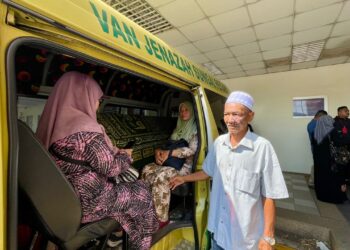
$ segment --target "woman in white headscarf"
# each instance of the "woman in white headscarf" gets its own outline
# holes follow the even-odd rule
[[[180,175],[189,175],[192,171],[193,157],[197,149],[198,141],[196,123],[195,124],[193,105],[189,102],[184,102],[179,105],[179,116],[177,121],[177,125],[170,138],[172,140],[177,140],[184,139],[188,144],[188,146],[184,146],[173,150],[156,150],[155,156],[156,162],[147,165],[143,168],[142,175],[142,179],[146,181],[151,186],[153,199],[156,208],[160,229],[169,223],[168,216],[171,192],[169,182],[171,178]],[[170,156],[185,159],[184,163],[179,171],[173,167],[168,166],[164,166],[164,163]]]
[[[315,143],[314,144],[314,175],[315,189],[316,195],[318,199],[325,202],[336,203],[342,203],[347,200],[345,192],[346,190],[345,179],[339,166],[335,165],[334,159],[332,158],[330,150],[330,142],[337,140],[337,136],[334,129],[334,119],[328,115],[325,115],[320,117],[317,121],[314,136]]]

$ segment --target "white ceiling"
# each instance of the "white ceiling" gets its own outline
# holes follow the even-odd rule
[[[221,71],[215,76],[219,79],[226,79],[308,68],[337,64],[350,63],[350,0],[103,0],[115,7],[120,2],[137,5],[136,3],[146,4],[157,11],[169,24],[164,32],[153,31],[157,36],[194,61],[207,67],[214,66]],[[294,51],[299,53],[293,56]]]

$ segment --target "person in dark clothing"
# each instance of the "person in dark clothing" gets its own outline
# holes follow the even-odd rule
[[[328,115],[324,115],[317,120],[316,126],[313,139],[314,159],[314,167],[315,165],[314,174],[315,189],[316,195],[318,200],[331,203],[342,203],[347,199],[345,191],[346,191],[345,180],[344,176],[337,170],[339,166],[335,166],[334,160],[331,155],[329,145],[331,139],[336,143],[339,139],[333,125],[334,121],[333,118]]]
[[[316,126],[317,119],[318,120],[321,116],[329,114],[324,110],[318,110],[314,116],[314,118],[309,122],[307,126],[307,130],[309,137],[311,145],[311,149],[312,148],[312,144],[314,135],[314,131]]]
[[[350,150],[350,127],[349,110],[347,106],[342,106],[337,109],[338,113],[339,114],[335,117],[334,128],[336,132],[339,139],[338,143],[335,144],[335,146],[341,146],[346,145]],[[344,176],[348,183],[349,183],[350,177],[350,161],[347,165],[343,166],[342,167],[342,171]]]
[[[317,121],[321,116],[329,114],[324,110],[318,110],[314,116],[314,118],[308,123],[307,127],[307,131],[308,133],[311,146],[311,151],[313,155],[313,142],[316,140],[313,140],[315,127],[316,127],[316,123]],[[310,177],[308,181],[308,185],[313,188],[314,186],[314,166],[312,166],[311,169]]]
[[[349,116],[349,110],[346,106],[342,106],[338,108],[338,115],[333,119],[335,120],[334,125],[335,130],[344,137],[350,137],[350,119],[348,118]]]

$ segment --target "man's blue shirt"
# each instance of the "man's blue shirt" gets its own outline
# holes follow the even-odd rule
[[[308,123],[307,128],[308,133],[309,137],[311,143],[313,136],[316,126],[317,121],[316,119],[313,119]]]

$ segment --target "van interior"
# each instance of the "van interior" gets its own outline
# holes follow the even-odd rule
[[[87,74],[94,78],[99,84],[104,93],[97,116],[98,122],[104,126],[107,133],[115,146],[122,148],[132,141],[133,145],[133,166],[141,172],[143,166],[154,161],[154,150],[164,144],[171,134],[176,125],[179,104],[184,101],[189,101],[193,103],[194,99],[189,88],[185,90],[177,88],[168,84],[114,65],[110,65],[98,60],[67,49],[47,44],[29,43],[21,43],[9,52],[10,78],[15,83],[17,118],[25,123],[35,133],[42,112],[50,92],[60,76],[69,71],[76,71]],[[195,204],[192,184],[184,184],[172,192],[169,216],[172,223],[162,229],[159,235],[154,237],[154,243],[172,229],[186,225],[194,226],[194,210]],[[30,212],[30,200],[18,188],[18,249],[28,249],[29,245],[37,244],[33,240],[40,230],[35,227],[37,218]],[[222,116],[222,97],[209,90],[205,90],[212,108],[220,132],[225,132],[220,120]],[[194,104],[196,119],[199,111]],[[194,167],[198,156],[198,151],[194,158]]]
[[[191,92],[178,89],[149,77],[136,74],[125,69],[114,67],[81,55],[78,55],[71,51],[62,51],[55,47],[37,45],[22,45],[17,47],[13,59],[14,72],[13,78],[16,83],[17,118],[25,123],[35,132],[46,101],[53,87],[62,74],[69,71],[78,71],[89,75],[97,81],[104,93],[103,99],[97,114],[98,120],[105,128],[114,145],[121,148],[125,147],[130,141],[134,141],[133,152],[133,166],[141,171],[143,166],[154,161],[154,150],[166,142],[176,125],[179,104],[184,101],[194,101]],[[171,198],[170,215],[171,225],[192,224],[194,203],[192,185],[187,183],[186,186],[174,191]],[[25,196],[19,192],[18,221],[19,230],[31,230],[30,234],[25,237],[23,232],[19,231],[18,244],[18,249],[24,249],[30,245],[37,230],[35,220],[32,215],[28,213],[30,206]]]

